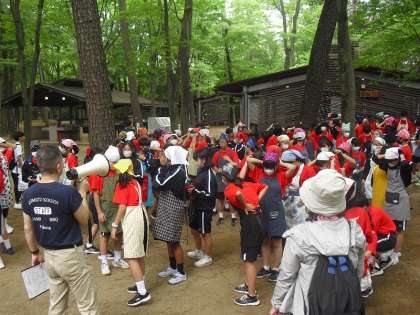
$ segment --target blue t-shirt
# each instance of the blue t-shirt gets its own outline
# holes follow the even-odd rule
[[[38,243],[45,248],[55,249],[82,244],[82,235],[80,225],[72,215],[81,207],[82,199],[78,192],[74,187],[61,184],[57,182],[52,183],[38,183],[33,185],[24,192],[22,199],[22,207],[24,212],[32,218],[33,227]]]

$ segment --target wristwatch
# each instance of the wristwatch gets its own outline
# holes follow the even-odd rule
[[[114,222],[111,224],[112,228],[118,229],[117,228],[120,226]]]

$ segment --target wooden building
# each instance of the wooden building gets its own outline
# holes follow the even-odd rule
[[[260,131],[265,129],[275,121],[283,126],[293,126],[299,123],[299,115],[303,100],[307,66],[284,71],[278,72],[222,85],[216,88],[216,93],[233,96],[239,98],[240,104],[240,119],[247,123],[250,127]],[[407,81],[403,79],[403,73],[387,72],[373,67],[355,69],[356,85],[356,114],[372,116],[379,112],[384,112],[398,116],[402,110],[406,110],[412,119],[420,115],[420,81]],[[341,112],[342,83],[339,73],[338,54],[332,50],[328,67],[327,77],[322,94],[320,113],[313,113],[323,120],[329,112]]]
[[[64,78],[51,84],[39,83],[35,85],[35,92],[33,108],[33,139],[41,139],[52,138],[49,131],[50,127],[56,127],[59,134],[68,136],[78,140],[81,127],[86,134],[88,131],[86,104],[86,98],[82,80],[71,78]],[[16,131],[23,120],[22,96],[20,92],[2,100],[2,120],[7,119],[13,121],[11,130]],[[123,124],[132,117],[131,103],[129,93],[117,90],[111,85],[114,116],[116,125]],[[143,116],[144,122],[146,122],[148,117],[155,116],[168,116],[169,112],[167,105],[143,97],[139,97],[139,102]]]

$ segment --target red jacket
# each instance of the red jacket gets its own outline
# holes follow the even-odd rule
[[[387,235],[391,233],[395,233],[396,231],[396,227],[394,222],[391,218],[383,209],[371,206],[369,209],[369,213],[372,224],[373,229],[377,235]]]
[[[356,207],[358,208],[347,209],[344,216],[348,219],[356,219],[364,234],[366,238],[367,244],[367,249],[374,255],[376,255],[377,235],[373,229],[368,212],[364,208]]]

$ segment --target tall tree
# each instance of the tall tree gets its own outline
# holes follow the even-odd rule
[[[32,109],[34,98],[34,90],[40,52],[40,40],[41,28],[44,4],[44,0],[39,0],[37,8],[37,16],[35,28],[34,46],[34,52],[31,71],[29,79],[29,88],[27,79],[28,75],[25,58],[25,33],[22,21],[20,9],[20,0],[10,0],[10,8],[15,26],[15,30],[17,49],[17,55],[20,72],[20,78],[23,108],[24,112],[24,131],[26,138],[25,147],[25,151],[29,153],[30,144],[32,137]]]
[[[342,109],[343,121],[351,123],[351,130],[354,130],[355,124],[355,113],[356,109],[355,90],[355,81],[354,70],[352,60],[352,46],[349,34],[348,17],[348,0],[337,0],[338,10],[338,42],[341,72],[343,76],[343,86]]]
[[[182,130],[186,130],[190,126],[195,123],[195,110],[194,110],[190,84],[190,48],[192,33],[192,26],[193,4],[193,0],[185,0],[184,5],[184,14],[182,20],[182,26],[180,39],[178,60],[180,67],[181,91],[180,95],[181,97],[181,116]]]
[[[81,74],[86,97],[89,131],[89,141],[91,146],[96,146],[104,149],[110,144],[112,144],[115,138],[115,129],[112,109],[113,105],[109,79],[106,64],[105,54],[102,41],[98,8],[96,0],[71,0],[72,9],[74,21]]]
[[[129,25],[127,15],[126,0],[119,0],[120,24],[121,34],[123,46],[124,56],[128,80],[129,89],[131,105],[133,113],[137,122],[142,124],[142,115],[139,102],[138,84],[136,70],[137,69],[134,55],[129,34]]]
[[[325,80],[325,75],[327,71],[328,57],[337,21],[337,0],[325,0],[319,21],[311,51],[309,64],[306,76],[306,80],[304,94],[304,101],[301,110],[301,122],[305,128],[309,128],[318,122],[319,114],[318,116],[323,88]]]
[[[282,18],[283,34],[282,38],[284,51],[284,70],[288,70],[289,68],[294,66],[296,62],[295,53],[296,38],[297,32],[298,20],[301,4],[301,0],[296,0],[295,10],[292,19],[292,25],[290,35],[288,29],[288,19],[286,10],[284,0],[273,0],[273,4],[278,10],[281,14]],[[289,42],[289,36],[290,38],[290,45]]]

